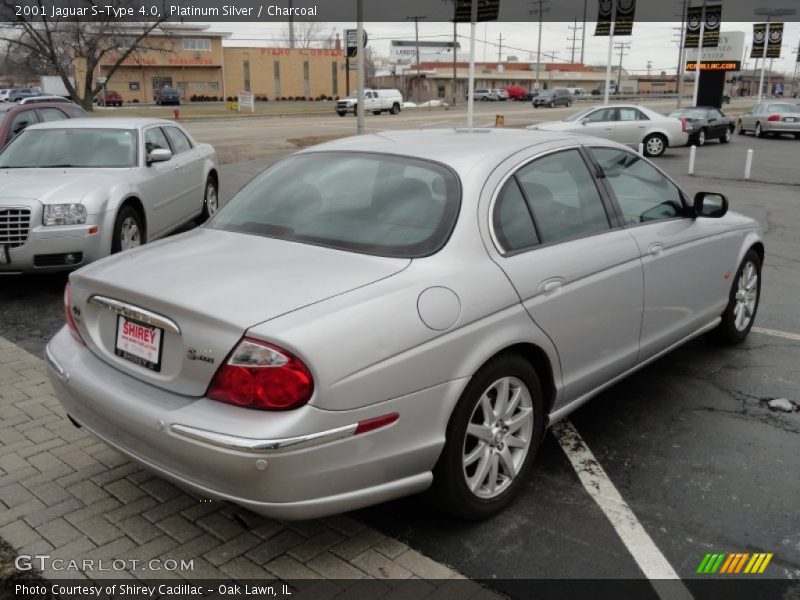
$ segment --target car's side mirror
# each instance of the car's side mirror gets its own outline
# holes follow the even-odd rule
[[[172,152],[168,149],[155,149],[149,152],[147,159],[148,166],[149,165],[156,162],[162,162],[169,161],[173,156]]]
[[[587,125],[588,121],[589,122],[588,118],[582,118],[580,121],[581,125]]]
[[[717,119],[713,117],[711,118],[709,118],[708,122],[711,123],[715,122],[716,120],[717,122]]]
[[[727,213],[729,204],[727,199],[723,194],[708,192],[698,192],[694,198],[694,212],[697,217],[719,218],[723,216]]]

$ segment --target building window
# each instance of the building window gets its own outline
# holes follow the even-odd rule
[[[209,89],[214,90],[219,90],[220,88],[220,83],[218,82],[209,82],[208,87],[209,85]]]
[[[338,65],[336,61],[332,61],[331,65],[332,87],[331,85],[332,93],[333,97],[338,95]]]
[[[211,39],[205,38],[183,38],[183,50],[192,51],[211,51],[212,48]]]
[[[303,61],[304,91],[303,95],[308,98],[311,94],[310,92],[309,69],[309,61]]]
[[[205,88],[205,83],[203,82],[196,82],[192,83],[193,90],[198,91],[204,90]]]
[[[172,87],[172,77],[152,77],[152,84],[153,90],[159,90],[166,86]]]
[[[273,64],[274,70],[274,83],[275,95],[276,99],[281,97],[280,67],[280,62],[276,60]]]
[[[250,91],[250,62],[248,58],[243,61],[243,71],[244,87],[244,91]]]
[[[140,88],[140,83],[138,82],[129,82],[129,90],[134,91],[138,91]]]

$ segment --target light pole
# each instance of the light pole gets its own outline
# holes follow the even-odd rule
[[[544,6],[545,4],[549,4],[549,0],[534,0],[533,3],[537,5],[536,11],[538,15],[538,34],[537,49],[536,80],[535,85],[536,91],[540,91],[540,77],[541,55],[542,20],[542,13],[547,11],[550,9]]]
[[[772,17],[777,17],[788,16],[796,14],[796,9],[786,8],[779,8],[775,9],[767,8],[759,8],[754,11],[755,15],[766,17],[766,26],[762,56],[762,60],[759,84],[757,102],[760,102],[762,98],[762,92],[764,80],[767,52],[769,41],[769,27]]]
[[[695,69],[695,79],[693,93],[693,102],[692,106],[697,106],[698,100],[700,77],[702,54],[704,39],[706,15],[705,16],[706,6],[706,1],[704,0],[702,5],[699,38],[697,52],[697,57]]]

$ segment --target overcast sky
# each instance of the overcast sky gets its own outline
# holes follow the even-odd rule
[[[632,36],[614,38],[632,44],[623,59],[623,66],[632,73],[647,73],[648,60],[652,62],[651,73],[656,74],[665,71],[674,73],[678,58],[679,23],[657,23],[635,22]],[[497,61],[499,34],[503,36],[503,61],[508,55],[517,56],[520,61],[536,60],[538,23],[525,23],[494,22],[477,24],[476,60]],[[275,45],[274,41],[285,36],[284,27],[257,23],[211,23],[211,29],[233,33],[230,45]],[[414,40],[414,23],[365,23],[369,36],[369,46],[380,56],[388,57],[390,39]],[[542,27],[542,54],[555,53],[556,60],[569,62],[571,58],[571,23],[543,22]],[[800,41],[800,22],[785,23],[782,58],[774,60],[774,69],[790,74],[794,71],[796,56],[795,51]],[[606,64],[608,37],[593,37],[594,23],[588,22],[586,36],[585,59],[586,64]],[[420,40],[437,41],[452,41],[452,24],[419,22]],[[722,31],[744,31],[748,47],[752,39],[752,23],[722,23]],[[458,31],[464,61],[468,58],[470,24],[459,24]],[[322,27],[325,37],[334,31],[341,33],[345,27],[355,27],[354,24],[324,23]],[[575,61],[580,61],[580,33],[579,29]],[[612,64],[618,64],[619,54],[615,52]],[[755,60],[748,60],[747,68],[752,68]]]

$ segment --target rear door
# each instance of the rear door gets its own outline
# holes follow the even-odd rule
[[[628,232],[618,225],[579,147],[550,153],[535,159],[513,172],[501,186],[492,209],[491,225],[496,246],[501,253],[497,261],[512,282],[530,316],[555,344],[561,364],[565,402],[578,398],[632,367],[637,357],[642,313],[643,280],[638,247]]]
[[[688,203],[677,186],[650,163],[637,154],[626,150],[598,147],[590,149],[600,167],[621,219],[627,230],[637,242],[644,274],[644,312],[642,323],[640,360],[644,360],[682,339],[721,314],[728,300],[731,256],[738,254],[739,233],[726,231],[721,219],[695,219],[688,207]]]
[[[615,141],[632,146],[636,146],[644,140],[649,119],[640,111],[634,107],[620,107],[617,111],[617,115],[618,119],[615,126]]]

